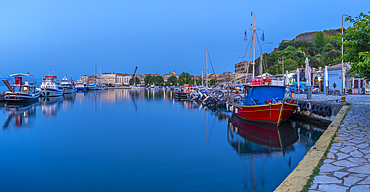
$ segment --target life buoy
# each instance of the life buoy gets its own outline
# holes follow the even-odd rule
[[[312,106],[311,111],[315,114],[317,114],[317,110],[319,106],[320,105],[315,104],[313,105]]]
[[[185,92],[188,93],[189,93],[189,90],[187,88]]]
[[[54,82],[51,82],[51,85],[54,85]]]
[[[324,112],[325,116],[330,117],[332,115],[332,111],[330,106],[328,105],[326,106],[325,106],[323,110],[324,110]]]
[[[306,110],[310,111],[311,109],[311,103],[307,102],[305,107],[306,109]]]
[[[318,115],[322,116],[324,112],[323,108],[324,110],[324,107],[320,106],[318,110]]]
[[[301,111],[306,111],[306,103],[304,102],[305,103],[301,103]]]

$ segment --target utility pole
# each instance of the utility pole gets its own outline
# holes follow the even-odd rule
[[[284,57],[282,57],[282,74],[284,74]]]
[[[345,92],[345,83],[344,68],[343,53],[343,28],[344,30],[343,25],[343,17],[345,16],[350,17],[349,15],[343,14],[342,17],[342,48],[341,46],[342,50],[342,62],[341,66],[342,78],[342,85],[341,94],[344,94]]]

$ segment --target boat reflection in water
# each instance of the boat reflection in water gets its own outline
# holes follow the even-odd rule
[[[31,103],[19,104],[5,105],[5,112],[8,113],[8,117],[3,126],[3,129],[14,128],[14,129],[18,129],[28,127],[32,124],[33,124],[36,118],[36,106],[39,105],[38,101],[36,102]],[[14,127],[11,126],[14,125]]]
[[[295,168],[306,153],[314,144],[319,137],[320,133],[312,129],[312,127],[308,126],[309,130],[305,130],[303,127],[299,126],[297,122],[293,121],[287,121],[283,123],[278,127],[275,125],[252,122],[243,120],[234,115],[228,118],[227,137],[229,143],[236,151],[241,160],[246,173],[243,181],[244,189],[247,191],[273,191],[292,171]],[[319,135],[317,137],[313,135]]]
[[[63,95],[64,99],[62,105],[64,110],[65,109],[72,107],[74,103],[76,97],[76,93],[73,93],[69,94],[65,94]]]
[[[276,125],[259,123],[246,121],[239,118],[233,114],[228,123],[228,139],[230,143],[239,153],[270,153],[274,151],[280,151],[284,154],[286,150],[294,150],[293,144],[297,141],[298,135],[294,129],[289,122],[283,122],[278,128]],[[245,139],[241,144],[240,140],[233,141],[234,136],[233,132],[237,133]]]
[[[45,116],[50,117],[56,117],[56,116],[58,109],[59,111],[60,105],[63,101],[63,96],[59,96],[57,97],[41,97],[40,99],[40,103],[42,110],[42,112]]]

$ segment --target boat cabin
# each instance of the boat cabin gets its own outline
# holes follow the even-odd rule
[[[244,102],[243,104],[248,106],[265,104],[282,102],[284,98],[285,94],[285,87],[286,86],[280,85],[284,83],[275,79],[271,79],[265,78],[267,79],[251,79],[251,83],[250,84],[245,86],[245,90]]]

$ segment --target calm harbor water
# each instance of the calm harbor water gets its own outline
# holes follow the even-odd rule
[[[56,98],[40,98],[39,102],[26,106],[8,107],[1,104],[0,121],[3,125],[0,135],[0,173],[0,191],[273,191],[296,166],[323,131],[318,127],[295,121],[288,122],[280,131],[270,130],[263,134],[266,128],[259,125],[250,125],[225,112],[208,110],[200,105],[184,101],[174,101],[172,92],[166,91],[143,90],[139,91],[131,90],[112,89],[107,91],[82,93]]]

